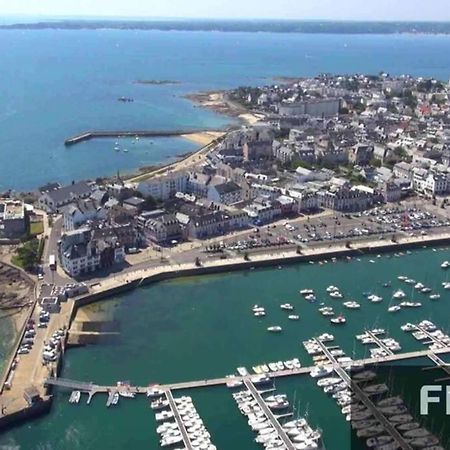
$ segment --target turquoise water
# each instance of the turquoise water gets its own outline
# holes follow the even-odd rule
[[[438,266],[442,261],[450,258],[448,249],[414,251],[401,257],[390,255],[362,257],[360,261],[341,261],[320,265],[301,264],[281,269],[266,269],[164,282],[134,291],[118,298],[119,303],[113,303],[115,319],[120,322],[121,336],[119,342],[73,349],[66,354],[62,377],[105,383],[127,380],[140,385],[151,383],[201,379],[222,376],[243,364],[249,368],[255,364],[298,357],[305,366],[312,362],[301,345],[301,341],[323,332],[333,332],[337,343],[350,355],[365,356],[364,347],[353,338],[367,327],[382,326],[401,343],[404,351],[420,349],[422,345],[400,330],[400,324],[429,318],[445,330],[449,329],[450,294],[441,288],[441,284],[449,275]],[[154,416],[144,399],[122,400],[117,408],[106,409],[106,396],[97,395],[91,404],[68,405],[68,393],[57,393],[52,411],[49,415],[12,430],[0,437],[0,445],[16,445],[20,448],[117,449],[130,445],[137,449],[158,448]],[[224,388],[189,390],[219,450],[257,450],[253,435],[237,409],[229,392]],[[287,392],[301,414],[308,412],[311,423],[323,429],[327,449],[348,449],[349,431],[337,406],[316,387],[308,376],[276,381],[279,392]],[[340,311],[340,301],[331,299],[325,293],[325,287],[331,284],[339,286],[347,298],[357,299],[362,304],[361,311],[345,311],[347,325],[335,328],[317,312],[318,304],[309,304],[297,293],[301,288],[314,288],[320,300]],[[395,278],[401,274],[414,278],[441,293],[442,299],[432,302],[424,294],[415,294],[414,298],[423,302],[423,308],[392,314],[386,312],[393,289],[401,286],[409,294],[407,287]],[[278,306],[285,302],[292,302],[301,318],[298,322],[291,322]],[[266,307],[267,318],[259,320],[252,316],[251,307],[255,302]],[[381,304],[370,304],[361,294],[368,290],[386,298]],[[279,335],[269,334],[265,328],[270,325],[282,325],[285,330]],[[380,287],[387,280],[392,280],[392,289]]]
[[[64,147],[63,142],[67,137],[89,129],[131,128],[136,129],[217,128],[230,123],[231,119],[195,107],[182,97],[185,93],[208,89],[220,89],[245,85],[270,83],[273,76],[308,76],[323,72],[346,73],[358,72],[377,73],[382,69],[395,74],[407,73],[447,80],[450,75],[450,36],[365,36],[250,33],[131,31],[105,30],[81,31],[43,30],[39,31],[3,30],[0,34],[0,71],[2,78],[0,89],[0,189],[31,189],[51,180],[66,181],[130,171],[137,167],[166,161],[196,146],[181,139],[157,140],[152,145],[145,141],[135,147],[130,144],[127,154],[113,152],[111,142],[96,140],[69,148]],[[132,83],[139,79],[175,80],[179,85],[140,85]],[[119,96],[133,97],[135,102],[126,104],[116,101]]]

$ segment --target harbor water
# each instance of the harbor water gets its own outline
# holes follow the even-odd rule
[[[114,384],[119,380],[128,380],[134,385],[143,385],[220,377],[233,372],[239,366],[251,367],[260,363],[298,358],[305,367],[313,363],[301,345],[302,341],[325,332],[335,334],[335,345],[341,346],[350,357],[361,358],[367,355],[367,349],[354,338],[368,328],[382,327],[402,345],[402,351],[422,350],[423,346],[399,328],[403,323],[429,319],[445,331],[449,329],[450,294],[440,286],[450,273],[440,268],[440,264],[450,256],[447,248],[413,250],[409,253],[374,255],[320,264],[303,263],[280,268],[251,270],[227,274],[187,278],[154,284],[111,299],[112,315],[119,324],[121,338],[113,344],[104,343],[70,350],[66,353],[62,377],[104,384]],[[0,438],[0,445],[24,449],[119,449],[128,446],[138,449],[159,448],[154,414],[143,395],[133,399],[122,398],[117,407],[105,408],[106,396],[98,393],[89,406],[84,395],[78,405],[68,404],[69,392],[57,391],[53,407],[49,415],[4,433]],[[188,391],[212,436],[213,443],[221,450],[251,450],[259,448],[253,441],[254,436],[226,387],[192,389]],[[337,405],[318,388],[309,375],[276,380],[278,393],[286,392],[298,415],[307,415],[311,424],[322,429],[327,449],[349,449],[350,436],[348,426]],[[401,287],[409,297],[422,303],[422,308],[403,310],[394,314],[387,312],[393,291]],[[397,279],[401,274],[421,282],[441,294],[441,299],[433,301]],[[346,315],[347,324],[335,327],[317,311],[321,301]],[[290,321],[279,305],[286,302],[293,304],[300,321]],[[308,303],[299,293],[299,289],[315,289],[318,299],[316,304]],[[328,285],[339,286],[345,300],[330,299],[325,290]],[[361,304],[361,310],[347,310],[341,307],[343,301],[354,298]],[[254,303],[265,307],[267,316],[261,319],[255,318],[251,310]],[[380,303],[371,303],[362,293],[375,293],[385,299]],[[284,331],[278,334],[268,333],[266,328],[272,325],[281,325]],[[101,309],[107,309],[108,301],[101,304]],[[391,287],[382,286],[390,281]]]

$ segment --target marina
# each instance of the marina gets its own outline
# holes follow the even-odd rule
[[[117,405],[119,411],[141,404],[151,381],[151,386],[172,391],[188,390],[192,398],[224,398],[228,383],[243,382],[256,375],[250,373],[228,377],[217,375],[230,372],[230,367],[246,366],[266,375],[279,386],[303,386],[309,378],[304,376],[317,368],[317,363],[312,365],[314,355],[305,354],[299,345],[301,339],[319,335],[316,330],[322,331],[321,340],[339,343],[331,347],[337,358],[339,347],[343,348],[358,363],[369,364],[411,361],[425,358],[430,362],[435,354],[443,363],[448,356],[449,346],[430,350],[432,338],[426,336],[427,347],[422,349],[422,341],[418,342],[399,328],[408,321],[419,324],[421,318],[430,317],[436,325],[443,325],[438,316],[432,317],[434,309],[445,310],[445,301],[424,303],[423,311],[413,309],[387,316],[386,305],[361,301],[363,291],[376,291],[373,280],[361,279],[351,287],[352,279],[345,274],[364,266],[366,259],[362,255],[361,260],[339,261],[325,265],[301,265],[276,271],[277,277],[270,281],[278,293],[260,294],[267,290],[264,281],[271,269],[265,269],[228,275],[199,278],[189,282],[199,299],[194,310],[184,309],[186,284],[183,280],[165,283],[136,291],[136,294],[157,291],[163,302],[170,296],[170,305],[162,304],[152,308],[152,319],[140,322],[140,310],[145,307],[144,299],[133,296],[133,309],[127,308],[126,318],[132,326],[128,331],[123,325],[118,346],[98,345],[71,350],[64,355],[70,363],[61,374],[63,378],[49,379],[48,384],[63,387],[54,389],[58,398],[68,399],[61,390],[80,391],[81,397],[78,405],[70,405],[72,412],[85,407],[88,398],[92,398],[89,407],[110,412]],[[146,333],[146,339],[151,339],[153,328],[168,314],[169,306],[171,316],[182,311],[185,318],[188,313],[192,323],[188,329],[183,319],[182,342],[188,339],[190,329],[201,326],[211,337],[211,343],[197,343],[198,356],[207,354],[205,344],[211,344],[211,351],[221,344],[209,327],[215,323],[206,321],[203,311],[211,318],[215,317],[212,300],[204,295],[213,285],[220,295],[212,298],[227,300],[227,309],[232,308],[236,315],[248,318],[242,331],[234,326],[232,331],[240,333],[239,339],[246,347],[247,341],[253,343],[245,359],[234,358],[230,352],[224,364],[213,358],[211,364],[188,365],[179,359],[171,361],[165,371],[158,373],[153,365],[146,371],[130,359],[134,349],[127,342],[140,342],[132,339],[128,333]],[[343,327],[333,327],[317,311],[324,299],[325,287],[320,285],[322,277],[336,284],[335,279],[341,279],[340,287],[345,296],[361,303],[361,309],[346,312],[347,324]],[[402,351],[378,358],[366,357],[366,347],[355,344],[354,337],[368,330],[380,330],[382,323],[387,336],[391,336],[401,343]],[[122,398],[113,406],[111,394],[110,408],[105,407],[109,393],[117,389],[117,383],[108,381],[112,374],[105,374],[101,369],[113,348],[121,352],[123,363],[114,373],[116,379],[133,379],[126,389],[136,397],[133,401]],[[420,279],[409,266],[422,254],[430,254],[436,261],[433,266],[439,266],[442,256],[430,250],[418,250],[402,257],[384,255],[382,264],[370,263],[377,271],[386,266],[386,272],[401,263],[403,272],[410,274],[411,278]],[[206,411],[205,421],[218,448],[223,448],[224,439],[211,422],[209,408],[202,405],[201,416]],[[317,304],[305,302],[296,294],[303,286],[313,289],[318,299]],[[262,291],[250,294],[246,303],[238,296],[247,280],[251,286],[260,284]],[[314,413],[319,406],[310,406],[314,427],[323,427],[325,444],[330,438],[330,430]],[[264,309],[270,319],[255,320],[250,311],[255,304]],[[292,311],[279,307],[288,303],[293,306],[301,318],[298,322],[289,320],[288,315]],[[220,283],[232,278],[235,288],[224,294]],[[284,330],[278,334],[269,333],[265,330],[269,324],[279,324]],[[339,313],[341,301],[332,298],[329,303]],[[294,357],[298,357],[302,367],[289,368]],[[376,276],[380,285],[386,282],[386,274],[381,272]],[[183,365],[185,378],[180,379],[175,361],[177,365]],[[82,362],[80,358],[91,353],[95,360]],[[220,321],[229,327],[231,323],[221,313]],[[438,269],[436,286],[445,274]],[[383,323],[376,317],[383,312],[387,318]],[[304,403],[308,393],[304,391],[300,400]],[[398,284],[393,280],[391,290],[397,289]],[[376,337],[385,340],[384,336],[377,333]],[[314,399],[320,405],[323,399]],[[97,360],[102,361],[101,365],[95,364]],[[217,315],[223,310],[217,308]],[[280,360],[282,369],[278,370]],[[87,409],[83,414],[89,416]]]

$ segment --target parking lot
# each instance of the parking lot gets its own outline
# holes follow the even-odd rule
[[[206,246],[208,252],[215,253],[219,251],[238,252],[270,248],[284,248],[288,246],[295,246],[308,247],[345,240],[359,240],[371,238],[388,239],[394,237],[410,237],[437,233],[450,226],[450,220],[435,210],[431,211],[411,204],[398,207],[383,206],[360,213],[352,213],[348,214],[338,213],[327,215],[303,217],[257,227],[237,237],[224,237],[222,241]]]

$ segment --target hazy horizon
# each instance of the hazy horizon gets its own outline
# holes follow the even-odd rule
[[[9,18],[55,18],[102,19],[195,20],[278,20],[329,21],[380,22],[450,22],[450,8],[448,8],[448,0],[429,0],[424,8],[423,0],[367,0],[363,3],[359,0],[316,0],[312,2],[308,0],[282,0],[263,4],[257,0],[238,1],[234,0],[192,0],[188,3],[184,0],[173,0],[169,3],[158,0],[129,0],[125,3],[119,0],[79,0],[76,4],[69,0],[29,0],[25,2],[11,2],[11,0],[0,0],[0,17]]]

